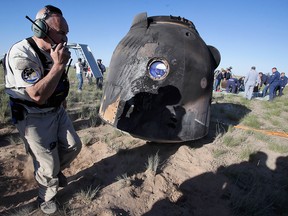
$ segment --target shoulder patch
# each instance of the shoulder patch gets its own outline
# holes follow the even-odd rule
[[[41,77],[40,73],[36,71],[32,68],[28,68],[24,69],[21,75],[23,80],[28,83],[31,84],[33,84],[37,82]]]

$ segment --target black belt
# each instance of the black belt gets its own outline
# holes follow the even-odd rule
[[[10,99],[12,102],[21,104],[25,105],[29,107],[45,108],[57,108],[57,106],[50,106],[46,104],[40,105],[36,103],[31,101],[18,99],[11,97],[10,98]]]

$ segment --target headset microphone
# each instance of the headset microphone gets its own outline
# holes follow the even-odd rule
[[[68,74],[69,69],[72,61],[72,58],[70,58],[70,60],[68,64],[67,69],[65,73]]]
[[[41,38],[48,37],[51,41],[52,42],[51,47],[54,50],[56,48],[57,44],[53,39],[52,37],[47,34],[48,29],[47,24],[43,23],[43,21],[39,21],[41,22],[38,24],[26,15],[25,18],[26,18],[31,22],[33,23],[32,27],[32,31],[33,30],[35,36]],[[33,26],[34,24],[35,26],[34,28]],[[41,24],[42,26],[42,27],[40,26]]]

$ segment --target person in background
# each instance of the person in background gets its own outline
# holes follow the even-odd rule
[[[264,85],[264,87],[262,91],[262,97],[265,97],[266,96],[269,89],[269,81],[270,75],[267,75],[263,74],[263,76],[264,78],[261,77],[261,80],[263,80],[262,82]],[[264,81],[265,79],[266,81],[265,83]],[[266,77],[267,78],[264,77],[265,75]]]
[[[251,100],[253,95],[253,91],[256,84],[257,84],[258,74],[256,70],[256,67],[254,66],[252,66],[251,69],[245,77],[244,83],[245,87],[245,98],[249,100]]]
[[[239,90],[239,86],[240,84],[238,79],[236,78],[230,78],[227,83],[226,90],[227,93],[230,93],[228,92],[232,93],[237,94]]]
[[[215,70],[214,73],[214,79],[213,86],[213,90],[216,91],[216,90],[217,79],[216,81],[217,76],[222,72],[219,70]]]
[[[263,97],[264,93],[266,95],[268,87],[266,87],[268,82],[268,78],[270,78],[266,75],[262,73],[264,72],[259,72],[258,74],[257,89],[258,89],[257,96],[259,97]],[[264,86],[263,90],[261,90],[263,86]]]
[[[279,92],[279,96],[282,96],[283,95],[283,91],[288,82],[288,78],[286,77],[284,72],[283,71],[280,75],[280,79]]]
[[[88,81],[88,84],[91,85],[92,85],[92,82],[93,74],[90,67],[87,67],[87,70],[86,77]]]
[[[269,77],[265,74],[262,73],[264,72],[259,72],[259,78],[260,82],[258,86],[259,90],[263,87],[261,86],[266,86],[268,82]]]
[[[96,85],[98,89],[102,89],[103,85],[103,81],[104,73],[106,72],[106,68],[102,62],[102,61],[101,59],[97,59],[97,64],[102,74],[102,77],[100,78],[96,78]]]
[[[245,77],[243,76],[241,77],[240,77],[238,81],[239,81],[239,91],[243,91],[241,92],[245,91],[245,87],[244,83]]]
[[[32,29],[35,35],[20,41],[13,45],[9,50],[5,58],[5,67],[4,71],[5,79],[5,92],[9,95],[12,119],[25,145],[26,151],[33,157],[34,175],[39,187],[37,202],[43,213],[48,214],[56,213],[58,207],[55,198],[59,187],[63,187],[67,185],[67,180],[61,170],[67,168],[80,152],[82,144],[63,105],[68,94],[69,90],[69,82],[66,67],[71,55],[70,51],[66,46],[67,41],[68,25],[60,9],[48,4],[37,13],[35,22],[45,26],[46,34],[43,34],[41,29],[33,23]]]
[[[215,79],[215,86],[214,90],[218,92],[220,91],[220,85],[222,80],[224,80],[225,70],[223,69],[222,68],[220,74],[219,72]]]
[[[80,58],[77,59],[79,60],[75,63],[76,75],[78,81],[77,90],[79,92],[83,91],[82,90],[83,84],[83,68],[82,59]]]
[[[231,66],[227,68],[226,71],[225,76],[225,80],[229,80],[232,76],[232,70],[231,72],[232,68]]]
[[[269,87],[269,101],[271,101],[275,98],[276,94],[276,90],[279,86],[280,84],[280,73],[278,72],[276,67],[273,67],[272,70],[272,74],[269,78],[267,86]]]
[[[87,77],[88,65],[86,60],[85,59],[82,63],[83,70],[84,76],[85,77]]]

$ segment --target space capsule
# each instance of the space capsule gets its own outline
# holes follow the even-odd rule
[[[174,16],[155,16],[147,17],[147,12],[136,15],[129,31],[116,47],[112,56],[104,86],[99,115],[105,122],[136,137],[149,141],[164,143],[175,143],[199,139],[207,135],[209,128],[211,102],[213,86],[213,74],[220,62],[220,53],[215,47],[207,45],[202,39],[192,22],[182,17]]]

